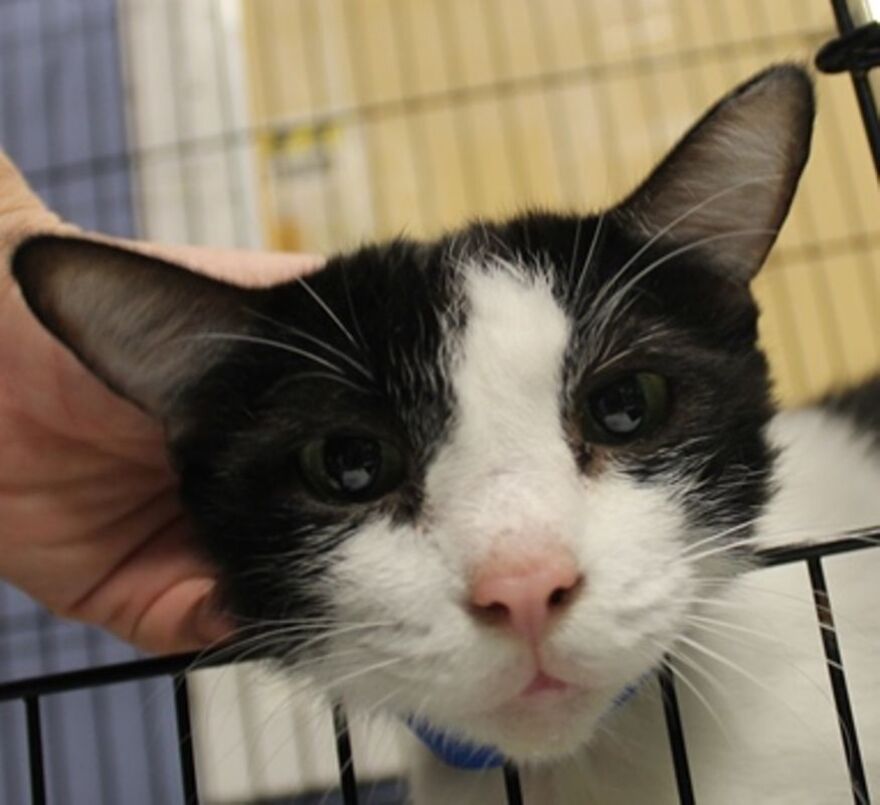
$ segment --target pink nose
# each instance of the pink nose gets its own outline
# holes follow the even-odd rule
[[[573,559],[563,552],[530,558],[498,559],[489,562],[477,573],[471,591],[470,601],[472,612],[479,618],[490,623],[508,627],[532,643],[538,643],[546,632],[554,615],[566,610],[577,595],[583,584],[583,579]]]

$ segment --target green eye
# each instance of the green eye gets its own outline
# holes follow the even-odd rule
[[[610,444],[621,444],[650,434],[665,421],[669,413],[670,401],[667,380],[660,375],[648,372],[639,372],[621,376],[590,392],[587,398],[583,424],[584,437],[591,442]]]
[[[298,456],[300,469],[311,490],[317,497],[345,503],[360,503],[377,499],[396,488],[404,478],[404,459],[399,449],[390,443],[370,436],[348,435],[333,435],[311,441],[300,448]]]

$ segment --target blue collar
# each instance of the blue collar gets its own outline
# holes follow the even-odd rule
[[[406,723],[415,734],[438,758],[451,767],[464,770],[482,770],[498,768],[504,765],[506,760],[499,750],[492,746],[471,743],[451,736],[420,718],[410,717]],[[625,687],[614,700],[608,712],[616,710],[634,697],[643,683],[651,674],[646,674],[634,683]]]
[[[475,744],[453,737],[423,720],[408,718],[407,724],[421,741],[443,762],[454,768],[468,770],[481,770],[499,768],[505,763],[505,757],[493,746]]]

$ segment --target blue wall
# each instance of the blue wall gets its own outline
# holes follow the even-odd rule
[[[42,198],[63,216],[87,228],[123,236],[135,234],[118,40],[116,0],[0,0],[0,144],[18,163]],[[155,681],[47,698],[43,704],[43,725],[48,765],[50,802],[60,805],[171,805],[181,801],[170,681]],[[54,619],[16,590],[0,585],[0,680],[132,659],[135,651],[96,630]],[[21,805],[29,801],[22,704],[0,704],[0,805]]]

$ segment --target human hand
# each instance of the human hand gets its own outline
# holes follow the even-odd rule
[[[42,205],[0,151],[0,575],[59,615],[95,624],[148,651],[165,653],[202,648],[231,635],[234,622],[217,608],[214,570],[194,546],[191,524],[181,508],[160,425],[111,392],[87,371],[31,314],[10,274],[10,260],[17,246],[34,233],[75,233]],[[217,278],[249,285],[264,285],[302,275],[321,264],[312,256],[227,251],[115,241],[119,245],[160,256]]]

